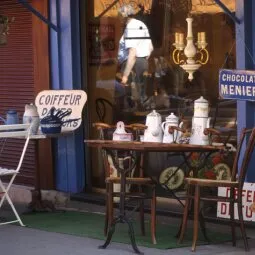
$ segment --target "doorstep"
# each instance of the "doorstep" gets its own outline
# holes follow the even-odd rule
[[[21,185],[13,184],[12,185],[9,191],[9,195],[13,203],[27,205],[32,202],[32,192],[34,189],[34,187]],[[42,200],[46,200],[50,201],[57,207],[65,207],[67,204],[70,198],[69,194],[67,193],[54,190],[41,190],[41,194]],[[3,183],[6,188],[7,184],[8,183]]]
[[[70,197],[70,202],[68,207],[76,207],[74,209],[82,210],[82,204],[85,204],[86,211],[90,208],[89,204],[94,205],[96,209],[99,206],[105,205],[105,193],[97,190],[97,192],[91,192],[72,194]],[[177,200],[172,198],[162,197],[157,197],[157,215],[170,217],[177,218],[182,218],[183,214],[182,215],[183,208]],[[218,218],[215,211],[208,212],[205,216],[206,222],[214,223],[218,224],[229,225],[230,221],[228,219]],[[255,222],[248,221],[250,222],[246,222],[246,227],[254,229],[255,227]],[[145,203],[144,209],[146,213],[150,213],[150,207],[149,203]],[[114,203],[114,207],[117,208],[119,207],[119,203]],[[127,207],[128,211],[133,209],[132,205]],[[93,206],[90,207],[93,208]]]
[[[8,193],[13,203],[24,204],[29,204],[32,200],[32,196],[31,192],[34,188],[32,187],[20,185],[14,184],[13,183]],[[7,184],[5,183],[3,183],[6,188]]]

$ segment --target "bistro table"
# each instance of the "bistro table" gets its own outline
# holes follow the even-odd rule
[[[124,223],[128,224],[130,238],[133,249],[137,254],[141,254],[136,244],[133,226],[125,214],[125,199],[126,193],[125,189],[127,172],[128,174],[136,164],[139,158],[138,153],[157,152],[162,152],[175,153],[183,156],[189,167],[191,167],[194,172],[194,176],[196,176],[197,171],[203,167],[204,167],[206,159],[213,153],[224,149],[224,146],[212,146],[210,145],[206,146],[186,144],[168,144],[164,143],[144,142],[134,141],[126,142],[122,141],[102,140],[85,140],[84,142],[88,144],[88,146],[93,147],[99,148],[112,156],[114,165],[118,171],[120,175],[121,183],[120,182],[121,187],[119,207],[119,214],[112,223],[108,231],[105,243],[101,246],[99,248],[105,249],[110,243],[117,223]],[[120,167],[118,164],[118,157],[119,153],[123,155],[123,152],[128,153],[133,160],[131,160],[131,165]],[[189,157],[195,152],[205,155],[200,162],[200,164],[195,166],[189,165]]]

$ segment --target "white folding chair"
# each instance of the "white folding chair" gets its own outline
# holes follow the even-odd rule
[[[2,153],[3,152],[8,138],[13,138],[24,139],[24,144],[22,152],[17,165],[16,169],[11,169],[3,167],[0,166],[0,190],[1,188],[0,195],[2,196],[0,202],[0,210],[5,200],[6,199],[13,211],[16,217],[16,220],[5,222],[1,222],[0,225],[8,224],[10,223],[19,222],[21,226],[25,226],[24,225],[19,216],[8,193],[12,185],[17,174],[18,174],[22,164],[28,144],[29,143],[31,126],[30,124],[16,124],[12,125],[0,125],[0,139],[1,143],[0,152],[0,158]],[[7,176],[11,178],[10,179],[6,187],[5,187],[3,183],[2,178]]]

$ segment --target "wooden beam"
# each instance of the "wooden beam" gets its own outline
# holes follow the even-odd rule
[[[41,91],[50,89],[50,76],[49,53],[49,32],[48,26],[34,15],[32,17],[33,45],[34,53],[33,51],[34,61],[34,91],[35,97]],[[37,181],[42,189],[54,189],[55,187],[53,170],[53,166],[52,147],[50,138],[42,140],[36,141],[38,143],[36,152],[37,156],[37,165],[39,169],[35,169],[39,174],[39,179]],[[33,0],[32,3],[33,7],[35,8],[47,18],[48,12],[48,1],[43,1]]]

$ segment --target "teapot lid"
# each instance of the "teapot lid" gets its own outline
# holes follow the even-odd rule
[[[161,115],[157,112],[155,111],[157,110],[153,110],[152,112],[147,115],[147,116],[156,117],[160,117]]]
[[[199,99],[195,100],[195,103],[204,103],[208,104],[208,100],[206,100],[202,95]]]
[[[177,122],[179,121],[179,119],[173,112],[168,116],[166,117],[166,121]]]

